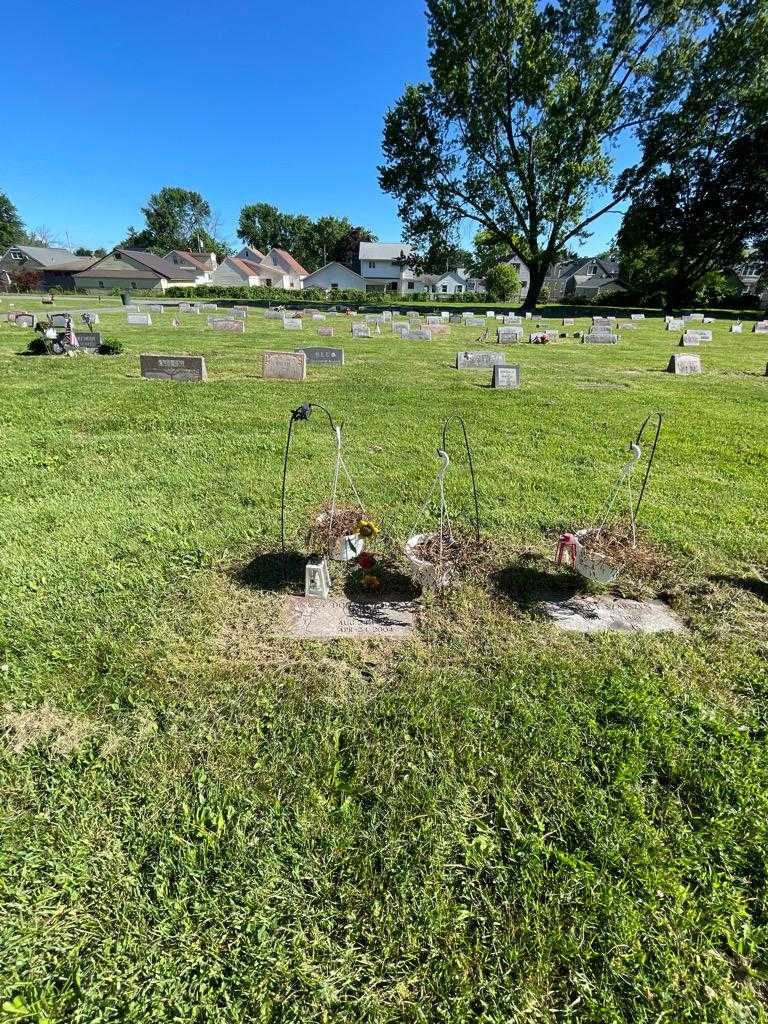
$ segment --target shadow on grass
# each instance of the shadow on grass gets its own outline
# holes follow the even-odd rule
[[[377,574],[381,584],[377,590],[368,590],[362,584],[362,571],[346,572],[344,583],[344,593],[347,599],[358,601],[364,600],[377,601],[410,601],[416,599],[421,593],[421,588],[415,584],[411,577],[395,569],[381,568]]]
[[[731,575],[718,575],[709,577],[710,581],[728,585],[752,594],[768,605],[768,583],[758,577],[742,577]]]
[[[304,572],[307,558],[297,551],[286,551],[284,555],[281,551],[271,551],[257,554],[248,562],[234,569],[233,575],[237,582],[254,590],[270,592],[279,592],[288,590],[298,586],[303,590],[304,584]]]
[[[584,582],[577,576],[548,569],[539,568],[525,561],[520,560],[490,574],[489,581],[497,595],[514,603],[523,609],[530,609],[543,602],[567,599],[585,591]]]

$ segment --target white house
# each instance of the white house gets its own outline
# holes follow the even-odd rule
[[[163,257],[175,266],[200,273],[209,274],[216,270],[219,262],[215,253],[195,252],[179,250],[173,250]]]
[[[244,246],[236,256],[251,266],[267,268],[264,272],[274,279],[285,280],[283,284],[272,284],[272,287],[298,290],[302,288],[304,279],[308,276],[307,270],[289,253],[285,250],[272,247],[265,256],[250,246]]]
[[[414,271],[406,265],[400,265],[397,261],[409,256],[413,251],[411,246],[401,243],[361,242],[359,248],[359,260],[366,291],[389,292],[404,294],[416,290],[415,285],[409,288],[409,283],[414,284],[416,277]]]
[[[365,291],[365,282],[362,276],[349,268],[335,261],[332,261],[303,279],[303,288],[340,289],[349,289]]]
[[[264,258],[264,254],[255,248],[246,245],[236,254],[237,258],[256,263],[261,262]]]
[[[265,263],[256,263],[237,257],[231,256],[226,258],[211,276],[211,283],[220,286],[227,286],[270,287],[287,290],[296,286],[292,282],[291,275],[273,265]]]

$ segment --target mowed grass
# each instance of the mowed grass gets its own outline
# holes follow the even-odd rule
[[[389,333],[355,340],[341,317],[332,343],[309,326],[294,334],[252,310],[244,337],[213,332],[196,316],[172,331],[167,312],[149,328],[126,327],[124,314],[103,315],[100,331],[126,345],[118,357],[41,358],[20,356],[31,333],[0,322],[3,738],[0,861],[0,1020],[22,1022],[551,1022],[756,1022],[768,1020],[767,908],[768,490],[768,336],[727,334],[730,318],[716,321],[713,341],[699,348],[704,374],[683,379],[663,372],[679,338],[650,319],[613,346],[582,346],[571,334],[546,346],[509,346],[508,358],[522,366],[519,391],[491,390],[490,371],[456,372],[454,358],[480,331],[463,327],[429,343],[403,341]],[[279,542],[280,472],[289,412],[309,399],[344,420],[345,455],[370,515],[382,524],[382,547],[395,559],[412,527],[434,524],[420,510],[435,474],[442,422],[455,412],[467,421],[476,467],[486,552],[476,570],[443,600],[423,599],[416,633],[409,641],[289,641],[280,636],[281,596],[269,580]],[[574,635],[555,630],[530,602],[541,582],[558,578],[551,561],[558,532],[595,521],[641,421],[654,409],[665,414],[662,440],[641,519],[674,563],[664,595],[691,631],[685,636]],[[288,540],[300,550],[310,514],[330,493],[333,450],[320,414],[297,426],[289,473]],[[305,383],[261,380],[261,351],[342,343],[345,367],[311,366]],[[138,353],[204,353],[210,381],[195,385],[141,380]],[[458,433],[453,433],[447,495],[457,521],[471,526],[471,497]]]

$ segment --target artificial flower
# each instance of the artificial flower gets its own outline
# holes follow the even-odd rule
[[[367,552],[363,552],[357,557],[357,561],[362,570],[369,570],[374,566],[375,562],[374,556]]]
[[[360,520],[357,526],[357,533],[360,537],[369,539],[374,538],[379,534],[380,530],[378,526],[373,521],[365,520]]]
[[[368,590],[378,590],[381,586],[381,580],[376,576],[372,574],[368,574],[362,577],[362,586]]]

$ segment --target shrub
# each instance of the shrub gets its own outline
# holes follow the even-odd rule
[[[122,354],[124,350],[124,346],[122,342],[112,339],[104,339],[99,348],[99,354],[109,356]]]
[[[48,351],[45,336],[41,333],[36,333],[30,340],[27,347],[27,353],[35,355],[45,355]]]

